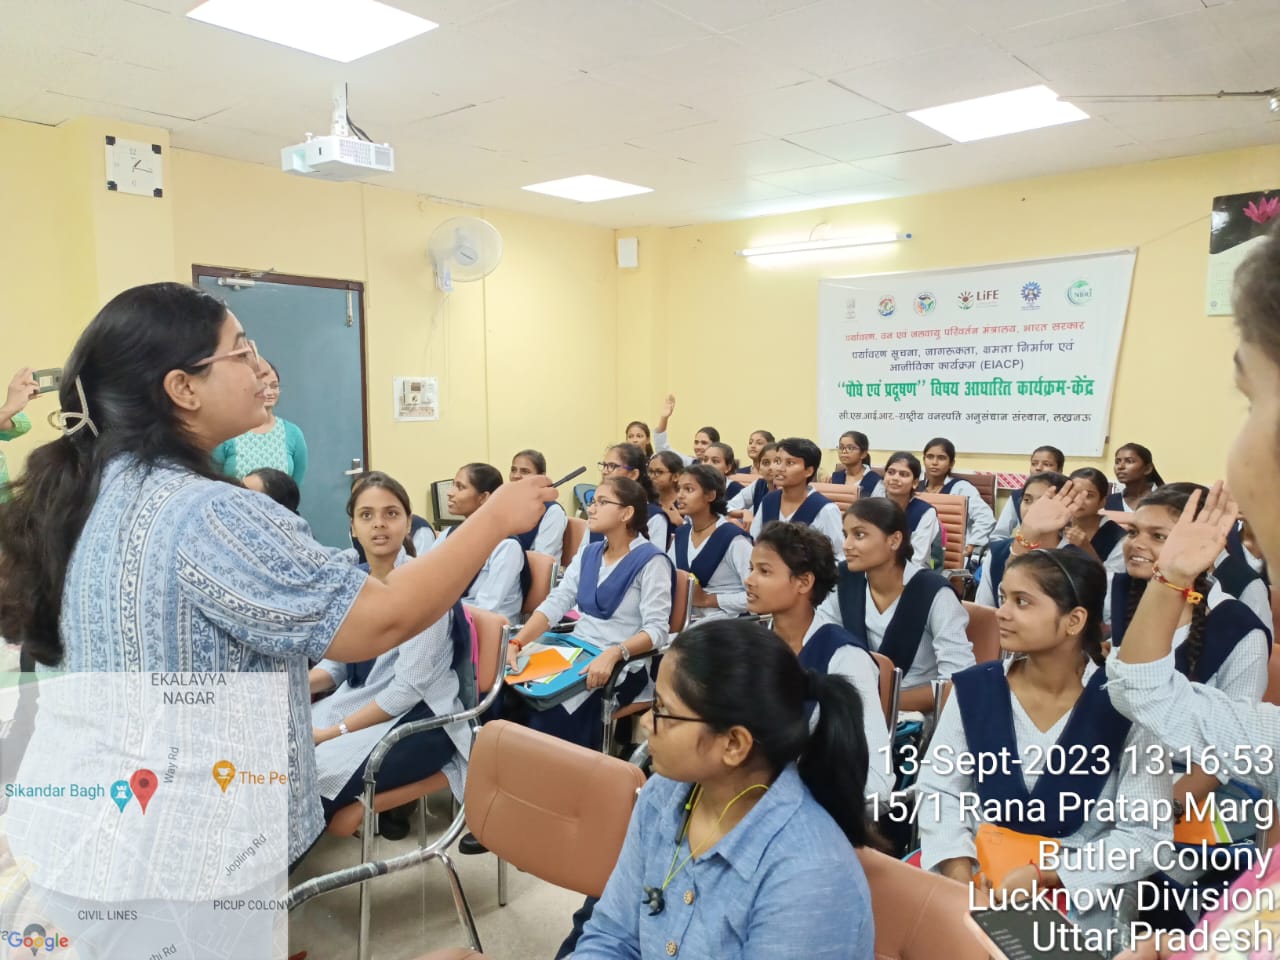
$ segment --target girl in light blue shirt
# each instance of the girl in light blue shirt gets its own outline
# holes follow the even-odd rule
[[[716,619],[681,632],[660,666],[653,712],[645,715],[655,775],[640,792],[619,861],[573,955],[576,960],[655,960],[672,956],[744,960],[803,957],[807,960],[872,960],[875,937],[869,888],[854,848],[871,842],[873,834],[862,812],[869,753],[862,732],[862,701],[844,679],[805,670],[783,640],[759,624]],[[816,701],[820,709],[817,726],[810,736],[805,705]]]

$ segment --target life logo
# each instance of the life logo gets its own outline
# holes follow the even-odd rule
[[[878,313],[882,318],[888,318],[893,316],[896,312],[896,300],[891,294],[880,298],[877,309]]]
[[[1066,296],[1069,302],[1076,306],[1085,305],[1091,302],[1093,297],[1093,289],[1091,283],[1084,279],[1080,279],[1068,286],[1066,292]]]
[[[1039,309],[1039,301],[1043,294],[1043,290],[1040,284],[1035,281],[1029,281],[1022,286],[1020,292],[1024,310],[1032,310]]]
[[[39,923],[29,923],[20,931],[16,929],[0,931],[0,942],[13,951],[29,950],[33,957],[42,952],[49,953],[70,948],[70,938],[55,931],[51,932]]]
[[[972,291],[966,290],[957,295],[957,304],[960,309],[965,310],[972,309],[976,302],[975,294]]]
[[[927,291],[924,291],[917,294],[914,300],[913,307],[916,313],[923,316],[931,313],[936,308],[936,299],[932,293]]]

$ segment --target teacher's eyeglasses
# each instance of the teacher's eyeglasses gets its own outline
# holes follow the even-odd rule
[[[654,731],[657,732],[659,720],[694,722],[705,723],[704,718],[672,714],[659,711],[656,707],[650,709],[650,714],[653,719]]]
[[[260,357],[256,347],[256,343],[252,340],[246,339],[244,346],[219,354],[215,354],[196,362],[193,366],[197,368],[209,365],[220,360],[244,357],[256,370],[260,363]]]

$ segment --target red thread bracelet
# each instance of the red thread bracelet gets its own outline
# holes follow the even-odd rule
[[[1190,605],[1199,604],[1204,598],[1203,594],[1192,587],[1182,587],[1169,581],[1160,570],[1158,564],[1153,564],[1152,575],[1152,580],[1165,586],[1181,594],[1185,602]]]

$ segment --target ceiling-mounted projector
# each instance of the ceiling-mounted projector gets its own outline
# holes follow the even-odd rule
[[[331,132],[327,135],[315,136],[308,132],[304,142],[283,148],[281,152],[282,171],[336,181],[358,180],[374,174],[394,172],[394,150],[389,144],[374,142],[352,123],[348,114],[346,84],[340,84],[335,90],[332,103],[333,108]],[[353,130],[363,136],[352,136]]]

